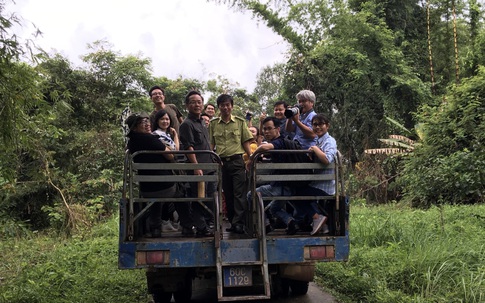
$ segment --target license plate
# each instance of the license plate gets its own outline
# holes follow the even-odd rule
[[[252,267],[224,267],[224,287],[239,287],[252,286]]]

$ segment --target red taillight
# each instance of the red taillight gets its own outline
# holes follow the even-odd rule
[[[140,265],[168,265],[170,261],[170,256],[169,251],[137,251],[137,264]]]
[[[304,249],[304,258],[306,259],[315,260],[330,259],[334,259],[335,257],[335,250],[333,245],[325,245],[323,246],[306,246]]]

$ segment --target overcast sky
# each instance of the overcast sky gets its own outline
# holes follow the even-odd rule
[[[180,74],[184,77],[206,80],[218,75],[223,76],[252,92],[255,86],[257,73],[265,66],[284,61],[287,45],[282,38],[271,31],[264,23],[251,19],[250,13],[242,13],[231,10],[225,5],[218,5],[201,0],[31,0],[15,0],[15,4],[7,1],[6,12],[14,12],[26,21],[34,24],[43,32],[43,36],[35,39],[36,43],[48,52],[56,51],[69,58],[71,62],[77,64],[81,63],[79,56],[88,53],[87,44],[98,40],[105,39],[112,44],[114,51],[119,51],[124,55],[141,53],[143,57],[151,58],[155,76],[165,76],[175,80]],[[24,38],[34,29],[26,26],[20,33]]]

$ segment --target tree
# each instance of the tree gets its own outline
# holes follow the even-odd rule
[[[463,80],[461,85],[452,87],[446,97],[446,101],[435,107],[423,106],[419,113],[419,119],[426,122],[423,128],[424,132],[421,144],[414,149],[413,156],[406,159],[405,167],[400,180],[404,186],[406,198],[416,206],[427,207],[433,204],[449,203],[456,204],[482,203],[485,192],[485,175],[481,169],[485,163],[485,71],[484,67],[480,67],[477,76]]]
[[[0,185],[2,189],[0,196],[0,221],[21,219],[25,220],[42,221],[44,217],[37,203],[37,193],[44,197],[52,190],[49,186],[49,164],[52,155],[47,148],[48,144],[57,138],[62,132],[50,122],[57,117],[57,102],[48,103],[43,97],[44,81],[38,69],[29,65],[25,61],[35,62],[41,58],[38,54],[34,55],[32,44],[19,41],[16,35],[12,32],[14,24],[22,25],[16,15],[4,18],[3,11],[4,5],[2,1],[0,5],[0,96],[1,100],[0,111],[1,142],[0,146]]]
[[[144,101],[144,97],[152,80],[151,71],[151,60],[146,58],[142,58],[132,55],[122,56],[118,53],[111,50],[111,45],[106,41],[97,41],[87,47],[92,51],[83,57],[83,61],[87,64],[87,76],[85,86],[78,89],[80,98],[78,100],[84,118],[82,125],[89,125],[103,121],[112,121],[117,119],[120,113],[119,109],[128,106],[126,105],[136,106]]]
[[[383,120],[386,115],[401,122],[407,127],[414,125],[411,114],[423,100],[429,97],[429,87],[423,83],[414,67],[413,62],[409,62],[403,52],[396,43],[403,35],[390,29],[386,22],[386,11],[383,6],[372,1],[363,1],[357,12],[350,11],[344,2],[336,1],[332,3],[322,0],[315,0],[301,3],[270,1],[263,5],[256,1],[228,1],[232,4],[249,10],[265,21],[276,32],[286,39],[292,47],[283,82],[284,95],[293,96],[301,89],[312,89],[317,95],[316,111],[326,113],[332,116],[332,133],[339,143],[339,148],[354,161],[358,161],[364,149],[376,146],[378,138],[386,134],[386,124]],[[389,9],[393,12],[398,9]]]
[[[285,64],[279,63],[272,66],[265,66],[257,76],[256,86],[254,92],[255,97],[258,99],[262,110],[272,109],[272,104],[277,101],[281,99],[286,100],[291,103],[291,102],[284,94],[283,82],[285,73]]]
[[[163,77],[157,78],[152,81],[152,84],[161,86],[165,91],[165,103],[175,104],[180,111],[186,115],[187,113],[185,103],[185,97],[188,92],[193,89],[200,91],[200,92],[204,94],[205,84],[198,80],[194,79],[185,79],[180,76],[177,79],[173,80]],[[150,101],[150,111],[153,109]],[[145,90],[148,92],[149,87]]]
[[[21,62],[21,58],[28,58],[32,51],[32,43],[20,41],[16,35],[12,32],[15,25],[22,26],[19,18],[14,14],[10,16],[4,16],[4,4],[1,0],[0,5],[0,94],[1,101],[0,108],[0,116],[1,142],[3,146],[17,145],[23,141],[21,130],[28,126],[28,111],[37,107],[42,107],[42,100],[40,92],[35,84],[40,81],[33,69],[27,64]],[[29,58],[35,60],[34,55]]]

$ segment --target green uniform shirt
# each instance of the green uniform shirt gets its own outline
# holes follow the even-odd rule
[[[231,119],[228,123],[224,122],[220,117],[211,120],[210,125],[210,143],[215,146],[217,154],[222,158],[245,153],[245,151],[242,144],[247,141],[252,139],[253,137],[244,119],[231,115]]]

